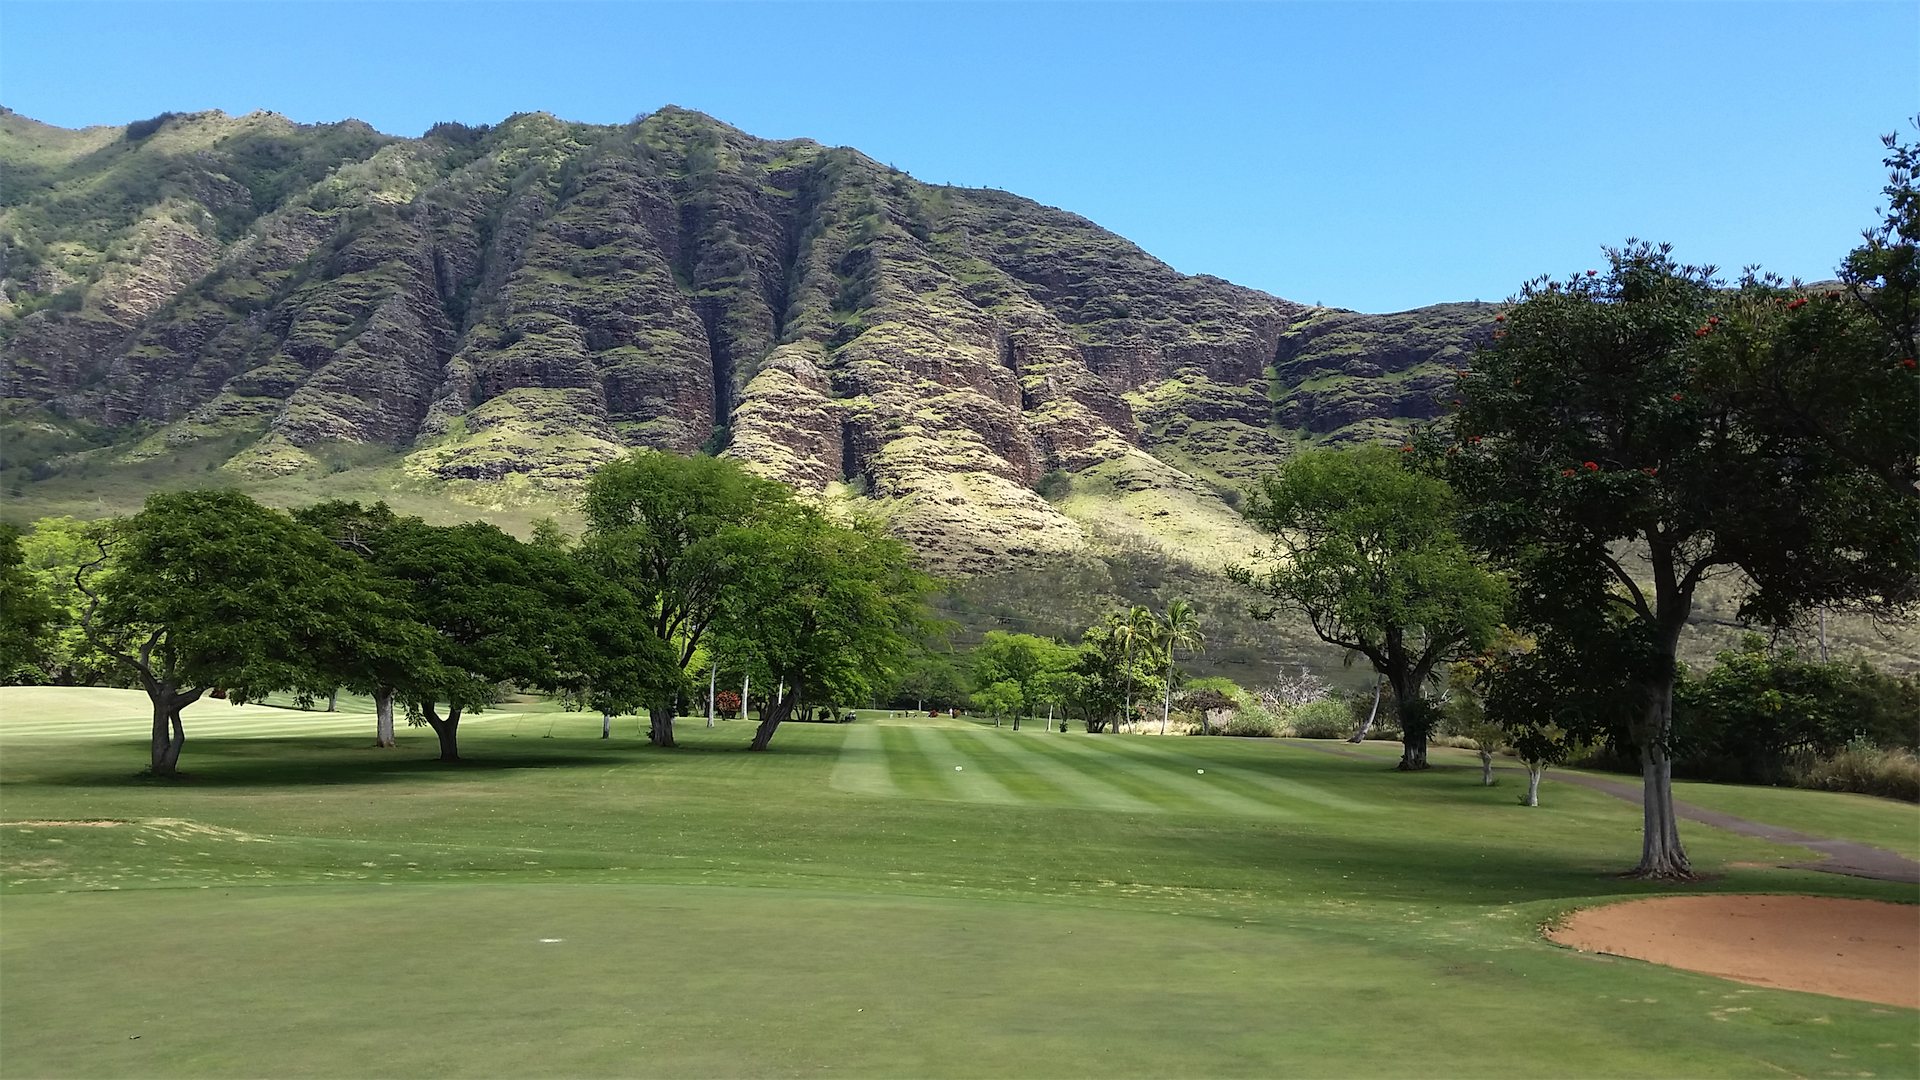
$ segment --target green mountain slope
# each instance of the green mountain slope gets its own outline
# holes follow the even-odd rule
[[[621,126],[589,126],[526,113],[485,129],[443,124],[419,139],[388,138],[356,122],[304,127],[270,114],[199,113],[74,132],[0,114],[0,158],[9,173],[0,207],[0,349],[9,490],[30,506],[142,468],[150,482],[182,460],[234,483],[326,489],[338,473],[380,469],[378,484],[494,507],[561,501],[593,466],[631,446],[722,450],[809,491],[860,498],[941,567],[965,572],[1079,551],[1109,535],[1188,551],[1203,534],[1241,529],[1222,497],[1302,441],[1377,438],[1432,410],[1442,365],[1463,349],[1482,319],[1470,305],[1383,317],[1306,307],[1209,277],[1182,275],[1085,219],[1000,192],[928,186],[849,149],[754,138],[697,113],[670,107]],[[1063,473],[1075,494],[1056,505],[1034,490],[1048,474]]]

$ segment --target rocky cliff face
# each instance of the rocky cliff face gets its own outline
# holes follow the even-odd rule
[[[272,115],[193,114],[75,133],[0,113],[0,423],[14,445],[46,448],[35,475],[61,468],[62,437],[130,459],[208,443],[238,448],[218,467],[237,481],[301,474],[339,446],[390,447],[405,480],[479,498],[568,489],[599,463],[634,446],[723,452],[811,492],[860,498],[943,569],[974,570],[1075,549],[1100,536],[1188,547],[1188,536],[1240,528],[1221,498],[1302,442],[1390,437],[1410,419],[1434,414],[1445,377],[1486,321],[1470,304],[1379,317],[1303,306],[1212,278],[1183,276],[1084,219],[999,192],[928,186],[848,149],[755,139],[700,114],[671,108],[610,128],[521,114],[489,129],[442,124],[420,139],[391,139],[354,122],[306,128]]]

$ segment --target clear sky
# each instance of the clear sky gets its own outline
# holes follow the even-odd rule
[[[1920,111],[1920,3],[1447,4],[668,4],[0,3],[0,104],[63,126],[126,122],[167,110],[274,110],[305,122],[357,117],[391,133],[417,135],[435,121],[494,122],[516,111],[546,110],[568,119],[614,123],[669,103],[700,109],[755,134],[851,145],[928,181],[998,187],[1086,215],[1186,272],[1208,272],[1301,301],[1381,311],[1455,299],[1501,299],[1534,273],[1580,270],[1628,235],[1673,241],[1684,258],[1734,268],[1750,262],[1809,279],[1827,277],[1880,203],[1882,135]]]

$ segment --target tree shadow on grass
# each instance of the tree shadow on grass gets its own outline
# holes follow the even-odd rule
[[[641,767],[666,764],[675,759],[748,754],[744,738],[736,745],[686,745],[664,750],[643,741],[556,739],[549,743],[540,735],[486,733],[478,738],[463,738],[463,756],[456,762],[442,762],[433,741],[409,739],[397,748],[379,748],[363,738],[295,736],[286,739],[190,737],[177,776],[155,777],[131,767],[141,759],[147,744],[130,742],[124,768],[112,761],[81,769],[47,769],[9,779],[13,783],[62,787],[171,786],[199,789],[292,786],[341,786],[441,779],[456,784],[462,777],[530,770],[604,769],[611,763]],[[807,759],[834,756],[839,748],[796,743],[783,747],[777,741],[771,751],[751,755],[752,760]]]

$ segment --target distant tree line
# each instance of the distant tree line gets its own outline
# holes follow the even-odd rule
[[[585,532],[576,541],[548,524],[526,543],[488,524],[433,525],[376,503],[326,502],[285,513],[224,489],[155,494],[130,518],[48,524],[35,573],[15,531],[0,532],[0,671],[11,680],[105,682],[137,686],[152,701],[151,772],[175,773],[186,738],[182,710],[209,695],[243,703],[284,691],[313,698],[346,689],[374,698],[377,742],[393,746],[395,708],[435,731],[442,760],[458,761],[460,720],[496,703],[508,689],[545,692],[610,716],[645,711],[652,743],[671,748],[676,705],[691,698],[690,668],[722,666],[769,690],[749,747],[766,750],[781,723],[809,705],[863,700],[888,683],[925,631],[924,599],[936,582],[915,568],[905,547],[867,523],[843,524],[729,461],[641,451],[603,467],[587,485]]]

